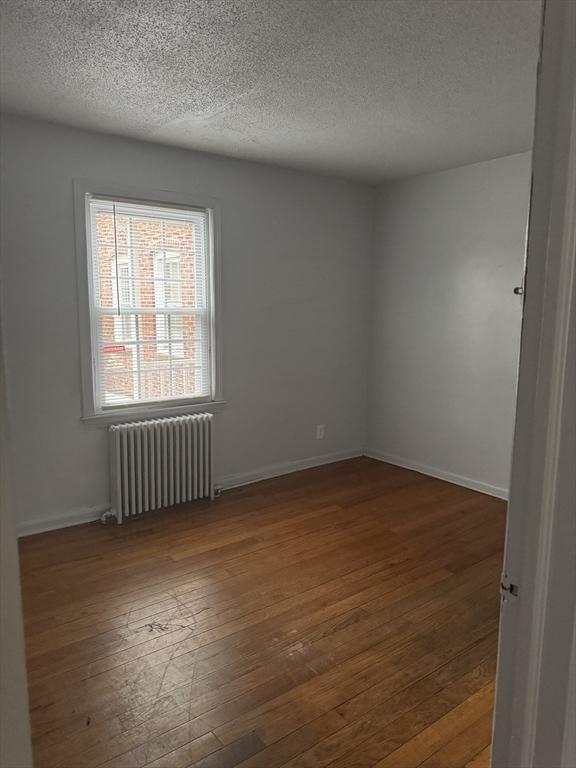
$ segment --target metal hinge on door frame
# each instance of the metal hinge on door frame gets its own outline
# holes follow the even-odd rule
[[[507,574],[503,573],[501,578],[500,591],[501,597],[504,601],[508,596],[518,597],[519,593],[519,589],[518,585],[512,582]]]

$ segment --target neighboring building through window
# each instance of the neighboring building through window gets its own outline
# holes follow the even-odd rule
[[[87,195],[90,299],[90,317],[94,382],[94,412],[134,405],[173,401],[205,401],[212,397],[212,333],[210,227],[211,223],[209,211],[101,198]]]
[[[117,258],[118,280],[112,280],[113,306],[132,306],[133,302],[132,298],[131,265],[130,258]],[[114,331],[115,341],[121,343],[134,340],[132,316],[124,314],[118,314],[114,316]]]
[[[180,307],[182,302],[182,287],[179,255],[172,252],[161,251],[155,256],[154,267],[156,305],[164,307]],[[184,356],[183,324],[180,316],[158,315],[156,319],[157,340],[167,342],[158,346],[158,350],[162,354],[180,357]]]

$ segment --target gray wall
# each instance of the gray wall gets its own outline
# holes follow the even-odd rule
[[[361,452],[364,442],[369,271],[374,194],[368,187],[324,177],[50,125],[8,116],[3,122],[3,182],[2,239],[7,382],[10,394],[14,465],[13,472],[20,528],[36,528],[39,521],[64,522],[63,518],[80,520],[106,505],[108,498],[106,431],[81,422],[79,340],[75,269],[72,179],[80,177],[155,189],[203,193],[220,199],[222,206],[223,316],[223,385],[227,408],[216,416],[217,474],[220,479],[244,480],[271,471],[289,470],[294,462],[316,461]],[[326,424],[325,440],[315,440],[315,426]]]
[[[522,279],[530,185],[530,154],[522,154],[415,178],[382,188],[379,195],[373,277],[373,313],[367,437],[368,450],[373,455],[502,495],[507,493],[512,442],[522,301],[511,292]]]
[[[21,600],[19,561],[13,514],[13,499],[11,491],[6,410],[7,405],[4,357],[0,335],[0,682],[0,765],[12,768],[32,768],[31,734],[28,713],[28,696]]]

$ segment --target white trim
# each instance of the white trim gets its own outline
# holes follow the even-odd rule
[[[523,759],[531,766],[536,752],[537,724],[542,685],[547,683],[542,669],[545,635],[548,630],[546,605],[550,598],[554,553],[554,534],[559,525],[558,518],[561,513],[557,499],[558,473],[565,415],[565,398],[566,372],[568,368],[570,319],[573,315],[576,260],[574,256],[576,249],[576,130],[573,130],[571,140],[562,250],[559,255],[558,286],[556,301],[557,312],[555,320],[555,343],[552,351],[549,402],[542,480],[541,520],[535,569],[534,615],[532,623],[530,661],[528,672],[528,686],[531,704],[526,711],[526,731],[523,746]]]
[[[256,470],[239,473],[216,479],[215,486],[228,489],[245,485],[311,468],[359,457],[363,455],[363,449],[357,448],[298,460],[263,466]]]
[[[92,353],[92,326],[90,316],[91,299],[90,288],[92,282],[88,270],[87,235],[90,222],[86,202],[86,195],[98,198],[123,199],[131,202],[144,201],[162,206],[176,205],[190,209],[203,209],[208,213],[209,253],[209,285],[211,322],[210,341],[210,357],[212,369],[212,394],[206,405],[223,402],[222,374],[222,331],[220,230],[221,226],[221,205],[218,199],[193,190],[181,192],[145,189],[95,180],[83,179],[73,179],[76,266],[82,393],[82,420],[89,422],[101,419],[103,424],[149,417],[151,408],[144,407],[124,412],[119,409],[115,418],[111,422],[107,411],[97,411],[95,407],[94,386],[95,368]],[[195,401],[180,401],[181,413],[195,411]],[[155,412],[159,413],[172,407],[161,401],[154,404]]]
[[[130,422],[135,422],[150,419],[204,412],[213,413],[222,411],[226,407],[226,402],[222,400],[216,401],[206,401],[194,402],[174,401],[176,405],[167,405],[168,401],[150,404],[123,409],[113,409],[90,416],[82,417],[82,421],[89,427],[105,427],[109,425]]]
[[[574,506],[573,459],[569,436],[574,423],[575,396],[574,369],[569,334],[575,323],[576,215],[576,6],[570,2],[547,1],[545,6],[536,116],[532,196],[530,215],[525,298],[510,501],[504,570],[519,587],[519,599],[502,601],[492,759],[495,768],[521,765],[527,768],[564,767],[560,724],[567,720],[569,666],[572,640],[568,628],[574,620],[576,593],[576,559],[573,514]]]
[[[495,497],[506,500],[508,499],[508,489],[477,480],[405,458],[393,455],[374,449],[367,448],[364,452],[365,456],[387,463],[414,471],[486,494]]]
[[[51,518],[37,518],[27,521],[22,522],[17,525],[17,536],[22,537],[54,530],[80,525],[99,520],[103,513],[107,512],[110,508],[110,503],[103,505],[99,505],[87,508],[72,510],[66,514]]]

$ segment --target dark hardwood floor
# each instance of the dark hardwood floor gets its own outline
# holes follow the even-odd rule
[[[115,526],[87,525],[29,537],[21,541],[30,700],[36,767],[87,768],[184,767],[386,768],[488,767],[499,607],[498,587],[505,526],[505,502],[364,457],[301,472],[227,492],[213,503],[201,502]]]

